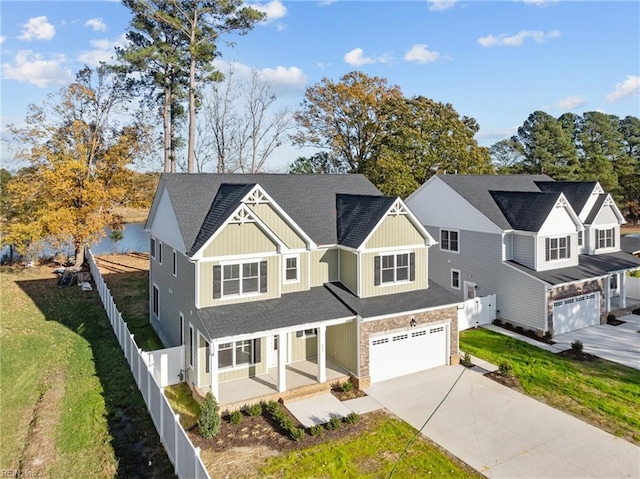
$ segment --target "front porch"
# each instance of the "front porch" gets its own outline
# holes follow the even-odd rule
[[[269,368],[267,373],[253,377],[224,382],[218,385],[219,391],[218,399],[222,409],[230,411],[242,407],[247,404],[270,400],[298,398],[331,390],[332,383],[345,381],[350,377],[348,372],[330,360],[326,360],[326,381],[321,383],[317,379],[318,364],[316,360],[304,360],[294,362],[286,365],[286,378],[287,390],[283,392],[278,392],[278,372],[277,367]],[[206,393],[210,388],[200,388],[201,393]]]

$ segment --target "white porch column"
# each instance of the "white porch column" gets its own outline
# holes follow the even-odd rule
[[[281,332],[278,336],[277,366],[277,386],[278,392],[282,392],[286,391],[286,352],[287,348],[285,347],[287,339],[287,334]]]
[[[610,286],[611,276],[607,276],[605,279],[605,309],[605,313],[609,313],[611,309],[610,305],[611,301],[611,290]]]
[[[317,365],[318,369],[317,374],[317,380],[319,383],[323,383],[327,381],[326,372],[326,326],[322,325],[317,328]]]
[[[620,307],[622,308],[626,308],[626,274],[625,272],[621,272],[620,274],[619,272],[620,278],[619,282],[620,288]]]
[[[218,363],[217,359],[218,351],[218,346],[217,342],[213,342],[210,346],[210,354],[208,359],[210,366],[210,388],[211,392],[214,396],[219,403],[220,401],[219,393],[218,368]]]

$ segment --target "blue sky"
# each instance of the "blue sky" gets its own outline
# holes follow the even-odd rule
[[[226,37],[236,43],[234,48],[222,46],[223,62],[239,64],[238,70],[255,68],[270,80],[282,103],[298,107],[306,88],[326,77],[335,80],[353,70],[387,78],[390,84],[398,84],[406,96],[421,95],[453,105],[460,114],[473,117],[480,123],[479,143],[487,146],[514,133],[532,111],[542,109],[555,116],[569,111],[579,114],[585,111],[597,110],[622,116],[640,116],[640,1],[602,2],[528,0],[520,1],[304,1],[251,3],[268,14],[267,20],[245,36]],[[131,13],[117,1],[87,1],[4,1],[0,4],[1,96],[1,124],[22,123],[29,103],[39,103],[50,93],[68,83],[83,65],[109,59],[115,45],[122,45]],[[286,147],[274,155],[270,168],[278,168],[294,160],[301,151]],[[3,148],[3,162],[10,156]]]

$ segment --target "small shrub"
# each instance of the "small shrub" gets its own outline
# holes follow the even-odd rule
[[[220,418],[218,402],[211,392],[207,393],[203,402],[200,408],[200,412],[198,422],[198,428],[203,438],[211,438],[218,434],[220,427]]]
[[[266,409],[269,414],[274,415],[276,411],[277,411],[281,408],[279,408],[279,403],[273,400],[271,400],[266,403]]]
[[[355,424],[359,421],[360,417],[356,412],[351,412],[344,418],[345,422],[349,424]]]
[[[636,315],[640,315],[640,308],[635,308],[637,309],[632,310],[632,314]]]
[[[347,380],[346,382],[342,383],[341,388],[343,392],[348,393],[352,391],[353,391],[354,387],[353,382],[352,384],[351,380]]]
[[[461,362],[463,366],[468,367],[472,366],[472,361],[471,356],[469,352],[465,352]]]
[[[544,333],[544,337],[547,342],[551,341],[553,336],[551,331],[547,331]]]
[[[263,411],[262,404],[258,403],[257,403],[250,405],[246,410],[247,414],[251,417],[256,417],[261,415]]]
[[[239,410],[235,410],[230,414],[229,418],[229,422],[234,425],[240,424],[242,420],[242,414]]]
[[[338,430],[341,426],[341,422],[342,424],[341,418],[338,416],[332,416],[328,422],[326,424],[326,428],[329,430]]]
[[[499,365],[499,371],[502,376],[509,376],[511,373],[512,368],[511,364],[507,361],[501,361]]]
[[[582,341],[578,340],[574,340],[571,344],[571,348],[574,353],[580,355],[583,353],[583,345]]]
[[[286,431],[291,431],[294,427],[294,425],[293,420],[289,417],[285,415],[283,415],[279,422],[282,429]]]
[[[614,313],[609,313],[607,317],[607,321],[610,322],[615,321],[616,319],[616,317]]]
[[[297,442],[301,441],[305,436],[305,431],[303,428],[293,427],[288,431],[291,438],[292,439]]]
[[[516,325],[515,330],[518,334],[523,334],[524,332],[524,328],[521,326],[517,326]]]
[[[497,326],[499,326],[499,327],[503,325],[503,321],[499,319],[495,318],[497,319],[494,319],[492,323]]]
[[[309,432],[313,437],[317,437],[321,435],[323,433],[324,429],[322,426],[323,425],[314,425],[309,428]]]
[[[508,322],[505,322],[503,325],[504,328],[509,330],[513,330],[514,328],[512,324]]]

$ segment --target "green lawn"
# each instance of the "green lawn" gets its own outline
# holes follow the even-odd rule
[[[305,478],[388,478],[395,465],[394,478],[482,478],[482,475],[451,457],[437,446],[419,436],[408,449],[406,454],[402,455],[406,445],[416,433],[415,429],[401,420],[380,414],[372,427],[358,437],[334,442],[329,442],[269,459],[266,464],[260,471],[259,477]]]
[[[507,360],[512,366],[513,375],[517,376],[524,391],[529,395],[570,413],[588,422],[636,444],[640,446],[640,371],[605,360],[587,361],[581,362],[555,355],[523,342],[485,329],[466,330],[460,334],[460,349],[495,364]]]
[[[0,353],[0,463],[5,470],[22,468],[23,474],[35,474],[41,477],[169,477],[173,469],[163,449],[96,292],[84,293],[76,286],[59,290],[51,268],[42,267],[18,271],[2,270],[0,308],[2,312]]]

